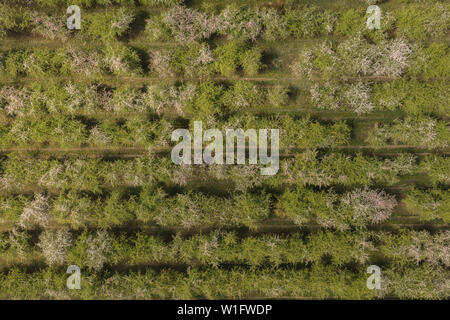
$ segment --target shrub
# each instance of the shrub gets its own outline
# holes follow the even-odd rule
[[[342,201],[343,204],[352,208],[353,212],[353,224],[361,227],[370,224],[376,224],[387,220],[391,215],[394,208],[396,207],[397,203],[394,196],[388,195],[383,191],[369,190],[367,187],[363,189],[357,189],[351,192],[346,193]]]
[[[229,39],[241,41],[255,41],[259,37],[263,30],[262,22],[258,14],[253,9],[233,4],[227,6],[220,14],[219,18],[222,24],[220,31],[221,34],[226,35]]]
[[[175,6],[160,17],[150,18],[147,22],[146,28],[151,38],[155,40],[162,39],[168,39],[169,35],[179,42],[188,43],[208,39],[212,34],[217,32],[221,26],[220,20],[214,16],[209,16],[206,14],[193,9],[182,6]]]
[[[380,247],[382,253],[388,258],[393,259],[394,264],[401,266],[416,266],[420,264],[426,263],[439,268],[441,264],[447,268],[450,264],[450,258],[448,248],[450,237],[449,231],[438,232],[431,234],[426,231],[415,231],[403,230],[398,234],[394,235],[390,235],[384,238]]]
[[[449,74],[450,70],[450,57],[449,46],[444,43],[439,43],[433,42],[427,47],[420,47],[416,49],[412,57],[412,62],[410,68],[410,73],[415,76],[423,75],[427,79],[438,77],[445,78]]]
[[[187,104],[191,102],[196,92],[196,86],[191,84],[184,86],[164,86],[162,87],[154,85],[147,87],[146,91],[143,97],[145,103],[149,109],[154,111],[157,115],[162,114],[164,109],[170,109],[167,111],[174,111],[180,115],[184,115],[184,109]]]
[[[289,34],[286,17],[278,13],[275,9],[267,8],[263,8],[259,13],[262,24],[264,27],[263,38],[268,41],[279,41],[283,40],[287,38]]]
[[[397,39],[383,42],[377,45],[369,45],[360,33],[355,37],[345,41],[338,45],[336,52],[341,60],[339,64],[341,69],[345,74],[358,75],[370,75],[379,76],[398,77],[403,74],[408,65],[408,60],[412,51],[408,42],[402,39]]]
[[[321,76],[328,78],[337,77],[358,76],[375,76],[398,77],[404,73],[409,64],[409,58],[412,50],[408,42],[402,39],[383,41],[378,44],[369,44],[362,34],[358,33],[357,35],[340,43],[335,50],[330,42],[325,42],[310,49],[305,50],[301,52],[298,60],[294,62],[291,68],[295,74],[305,76],[311,79],[315,72],[319,72]]]
[[[28,29],[32,24],[32,18],[29,10],[21,6],[17,6],[11,7],[5,4],[0,4],[0,38],[4,37],[9,31],[22,31]]]
[[[65,49],[60,48],[55,50],[38,48],[33,50],[24,50],[10,51],[6,57],[5,62],[5,69],[7,74],[14,77],[28,75],[34,76],[53,75],[65,75],[69,74],[71,68],[70,65],[70,60]]]
[[[130,26],[134,19],[134,13],[130,9],[122,8],[115,10],[105,12],[91,13],[87,14],[85,19],[82,21],[85,21],[82,30],[88,35],[94,38],[98,38],[107,41],[113,40],[114,38],[123,36],[129,29]]]
[[[227,90],[223,96],[224,104],[232,110],[245,110],[249,107],[255,107],[259,106],[262,102],[262,97],[261,92],[256,85],[255,85],[250,82],[241,80],[234,83],[232,90]]]
[[[338,110],[348,110],[360,114],[364,114],[372,112],[375,107],[371,101],[372,95],[372,89],[370,84],[359,82],[347,85],[343,83],[336,83],[328,81],[322,84],[314,84],[310,90],[311,102],[317,107],[321,109]]]
[[[316,216],[325,215],[330,211],[331,204],[327,201],[327,195],[323,192],[316,192],[303,188],[298,188],[292,191],[288,191],[283,194],[280,199],[284,214],[293,221],[296,225],[301,226],[312,221]]]
[[[328,228],[335,228],[339,230],[348,230],[351,226],[360,227],[364,227],[368,225],[379,223],[388,219],[397,203],[394,197],[383,192],[367,189],[357,189],[340,196],[333,191],[326,192],[322,191],[318,192],[299,187],[294,190],[285,192],[280,199],[280,203],[283,209],[282,214],[284,214],[296,224],[301,226],[307,223],[316,222],[322,226]]]
[[[222,114],[223,110],[222,109],[223,103],[221,99],[224,90],[222,86],[209,81],[199,83],[196,91],[191,100],[187,101],[186,110],[190,113],[195,114],[201,116],[208,116],[216,114]]]
[[[335,27],[337,17],[335,13],[329,10],[324,10],[314,6],[307,6],[297,9],[290,9],[286,11],[287,28],[291,34],[298,38],[311,38],[332,33]]]
[[[115,75],[136,75],[142,73],[141,61],[139,56],[136,51],[129,47],[123,46],[117,46],[113,45],[106,48],[105,53],[105,63],[108,71]]]
[[[267,101],[270,105],[275,107],[287,105],[287,104],[289,100],[289,88],[281,86],[276,86],[268,89],[267,94]]]
[[[40,236],[38,245],[41,249],[43,254],[46,259],[48,266],[54,266],[63,265],[66,260],[66,255],[68,250],[71,245],[71,236],[68,229],[59,229],[55,231],[51,230],[47,230],[43,232]]]
[[[41,194],[36,194],[34,200],[32,201],[24,208],[19,220],[19,226],[25,229],[31,229],[37,226],[38,227],[46,228],[49,224],[52,218],[49,212],[50,208],[49,199],[45,195]]]
[[[73,48],[69,48],[68,53],[71,58],[71,69],[74,74],[81,74],[87,77],[95,75],[99,75],[103,73],[103,64],[101,54],[95,51],[89,51],[81,50]]]
[[[100,271],[108,260],[112,248],[111,245],[111,237],[103,230],[101,231],[97,231],[95,235],[89,233],[85,231],[75,241],[73,246],[68,253],[68,258],[67,260],[81,267],[85,267],[95,271]]]
[[[29,103],[29,96],[30,94],[27,89],[17,89],[13,87],[2,87],[0,90],[0,106],[4,111],[7,116],[23,116],[25,113],[26,104]]]
[[[404,201],[409,212],[418,216],[421,221],[430,221],[441,220],[445,223],[449,223],[450,219],[450,192],[448,191],[436,189],[428,190],[420,190],[413,188],[408,192],[406,199]]]
[[[446,115],[446,107],[450,102],[449,85],[444,81],[423,82],[415,80],[408,80],[402,79],[394,81],[375,83],[373,90],[373,100],[377,108],[381,110],[400,110],[408,114],[417,115],[424,114],[442,116]]]
[[[397,29],[399,34],[407,37],[412,40],[416,40],[423,41],[432,36],[440,37],[444,36],[450,25],[450,16],[448,13],[448,5],[438,4],[433,5],[428,4],[426,8],[422,6],[408,6],[403,8],[396,13],[397,19]]]
[[[436,186],[440,184],[445,185],[450,185],[450,159],[441,157],[435,155],[431,155],[426,157],[420,164],[420,169],[426,172],[433,186]]]
[[[225,76],[229,76],[233,75],[238,67],[240,62],[240,58],[244,49],[243,45],[236,42],[229,42],[225,44],[216,48],[214,52],[216,59],[214,63],[215,70],[221,74]]]
[[[336,26],[336,34],[340,35],[349,36],[354,35],[364,30],[366,21],[365,14],[363,10],[353,9],[353,8],[346,11],[340,16]]]
[[[50,16],[44,13],[36,11],[31,13],[31,18],[33,22],[33,27],[31,31],[45,38],[53,40],[59,40],[64,41],[68,39],[69,32],[65,24],[65,20],[61,17]]]
[[[150,52],[149,57],[150,55],[150,64],[149,69],[154,72],[159,76],[164,78],[165,77],[171,77],[175,74],[171,71],[170,64],[171,55],[167,53],[162,51],[157,50],[155,51]]]
[[[262,55],[262,51],[260,48],[256,47],[249,48],[243,44],[238,42],[232,41],[216,48],[214,54],[216,58],[214,62],[214,69],[221,74],[225,76],[232,76],[237,71],[238,67],[241,67],[247,75],[252,76],[256,75],[263,66],[261,61]]]
[[[395,144],[406,144],[424,148],[446,148],[449,144],[449,135],[450,133],[445,123],[443,122],[432,119],[420,117],[408,117],[403,120],[395,120],[392,124],[383,126],[377,123],[372,131],[370,131],[367,140],[369,144],[380,147],[385,145],[389,142]]]
[[[262,55],[262,51],[259,47],[254,47],[241,53],[240,58],[240,63],[246,75],[250,76],[254,76],[258,74],[261,69],[262,69],[263,65],[261,61]]]
[[[201,44],[192,44],[187,47],[179,47],[174,50],[171,54],[169,63],[171,72],[180,76],[197,77],[201,77],[209,75],[211,72],[211,64],[214,60],[213,54],[208,44],[203,43]]]

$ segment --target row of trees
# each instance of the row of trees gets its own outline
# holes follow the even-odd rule
[[[85,146],[115,146],[166,147],[170,142],[171,134],[174,129],[175,124],[163,119],[152,119],[140,117],[136,115],[127,119],[98,119],[68,116],[56,116],[45,118],[37,118],[33,117],[19,118],[6,125],[0,127],[0,147],[5,148],[20,146],[39,146],[50,145],[63,148]],[[261,119],[253,115],[243,115],[239,117],[234,116],[226,120],[217,120],[210,118],[205,128],[218,128],[224,132],[226,128],[231,129],[280,129],[280,149],[287,151],[293,148],[309,148],[343,146],[348,145],[351,137],[351,128],[343,121],[330,124],[321,123],[308,118],[294,119],[288,116],[277,116],[270,119]],[[188,128],[193,131],[193,119]]]
[[[449,25],[448,11],[448,7],[441,4],[428,5],[424,14],[424,6],[412,6],[383,14],[381,30],[369,31],[366,27],[365,7],[338,12],[313,6],[288,7],[284,10],[260,7],[249,7],[231,4],[217,14],[213,12],[203,12],[183,6],[177,6],[147,20],[147,32],[151,40],[169,40],[174,39],[182,43],[205,40],[217,34],[225,36],[229,39],[254,41],[261,38],[267,41],[283,40],[290,36],[297,38],[311,38],[332,34],[350,36],[362,31],[366,36],[376,41],[393,36],[394,31],[413,40],[423,40],[431,36],[443,37]],[[44,38],[66,40],[69,36],[65,23],[66,17],[63,12],[56,14],[49,14],[24,7],[1,5],[0,10],[2,14],[0,29],[3,36],[9,32],[26,31],[38,34]],[[125,7],[117,9],[95,12],[83,12],[81,34],[109,41],[122,36],[130,27],[136,15],[135,10]],[[167,0],[172,3],[178,0]],[[119,0],[123,6],[123,0]],[[162,3],[166,1],[155,1]],[[75,3],[71,2],[67,6]]]
[[[1,221],[8,224],[13,223],[25,229],[47,228],[53,225],[68,225],[74,228],[79,228],[85,226],[94,226],[107,228],[124,226],[132,224],[147,225],[188,230],[193,228],[226,227],[245,227],[256,229],[271,216],[271,195],[264,193],[255,193],[235,194],[228,197],[222,197],[193,192],[179,193],[170,197],[163,189],[154,187],[143,187],[136,195],[120,190],[115,190],[108,194],[104,194],[102,198],[72,191],[60,193],[58,197],[53,199],[43,194],[37,194],[31,199],[26,196],[9,196],[1,198],[2,207]]]
[[[230,83],[209,81],[172,85],[157,84],[136,88],[127,86],[114,88],[97,83],[89,85],[75,82],[52,82],[19,87],[7,86],[0,87],[0,114],[6,117],[15,117],[38,116],[50,114],[81,115],[95,115],[103,112],[117,116],[133,113],[143,113],[160,115],[164,113],[193,116],[206,117],[214,115],[224,117],[233,113],[247,111],[251,109],[257,111],[264,107],[278,107],[287,106],[292,99],[289,87],[281,85],[265,87],[260,84],[242,80]],[[359,114],[369,113],[376,110],[402,111],[412,115],[428,114],[442,117],[446,115],[449,87],[448,83],[441,81],[425,82],[401,79],[388,82],[366,83],[362,82],[348,83],[333,81],[315,82],[310,89],[310,98],[313,105],[319,109],[355,112]]]
[[[258,173],[260,165],[241,165],[225,166],[221,165],[175,166],[168,157],[143,157],[127,160],[102,161],[94,159],[59,160],[29,159],[12,155],[2,162],[0,179],[2,191],[20,193],[32,190],[43,192],[57,193],[67,190],[100,194],[105,190],[124,187],[162,186],[166,189],[176,188],[195,189],[205,189],[212,182],[218,185],[224,193],[243,192],[259,188],[282,191],[288,186],[334,187],[338,189],[351,189],[356,187],[369,186],[385,188],[396,184],[406,177],[427,175],[427,181],[417,183],[418,187],[428,186],[437,187],[450,185],[450,158],[433,155],[419,160],[411,154],[403,154],[387,159],[359,154],[351,156],[340,153],[335,153],[320,155],[315,149],[296,154],[294,158],[280,159],[280,172],[274,176],[262,176]],[[422,204],[429,201],[417,201]]]
[[[46,39],[64,41],[68,40],[74,35],[79,33],[72,32],[68,29],[66,24],[67,16],[64,9],[60,10],[60,14],[56,15],[50,15],[43,11],[14,6],[8,6],[4,4],[0,4],[0,12],[2,17],[0,21],[0,37],[3,37],[9,33],[18,32],[35,34]],[[130,10],[123,7],[121,8],[103,12],[83,13],[82,18],[82,27],[80,34],[82,37],[108,40],[112,40],[122,36],[129,30],[130,26],[134,19],[134,13]]]
[[[73,47],[54,49],[40,48],[21,50],[11,50],[0,54],[0,71],[10,77],[27,76],[39,77],[46,76],[66,76],[71,75],[89,77],[98,77],[107,75],[124,76],[135,76],[143,74],[143,70],[147,68],[143,63],[142,55],[132,48],[124,45],[114,44],[98,50],[94,49],[84,50]],[[175,76],[193,78],[210,76],[217,74],[229,77],[236,74],[242,73],[249,76],[254,76],[263,68],[262,57],[262,50],[258,47],[252,47],[238,42],[229,42],[217,47],[212,51],[207,44],[194,44],[187,47],[178,47],[173,50],[151,50],[148,54],[150,62],[148,67],[150,74],[160,77],[171,77]]]
[[[325,78],[365,76],[384,76],[396,78],[402,75],[408,66],[408,62],[412,51],[411,45],[404,39],[387,40],[377,44],[371,44],[363,37],[360,32],[357,35],[349,39],[343,41],[336,45],[328,41],[315,46],[311,48],[304,49],[300,54],[299,59],[295,61],[291,68],[294,74],[300,76],[310,78],[317,74]]]
[[[401,111],[413,115],[425,114],[443,117],[447,115],[447,106],[450,99],[449,92],[449,84],[445,81],[440,81],[426,82],[415,80],[401,79],[387,82],[357,82],[351,83],[334,80],[322,81],[314,82],[310,89],[310,98],[313,105],[320,109],[343,111],[348,111],[360,114],[366,114],[378,110]]]
[[[0,297],[7,299],[154,299],[238,299],[259,297],[264,298],[300,298],[311,297],[317,299],[335,298],[340,299],[371,299],[379,297],[410,299],[448,299],[448,287],[449,283],[446,269],[442,267],[433,267],[428,264],[412,267],[391,267],[383,270],[382,279],[383,286],[381,291],[367,289],[366,284],[367,277],[366,266],[354,271],[344,268],[319,264],[308,268],[292,268],[280,269],[266,268],[250,269],[243,267],[236,267],[225,269],[215,269],[189,268],[184,272],[166,268],[158,272],[152,269],[136,272],[131,271],[124,275],[117,272],[99,273],[83,271],[81,290],[67,290],[66,285],[67,274],[64,270],[47,269],[29,273],[23,272],[16,268],[0,274]]]
[[[225,197],[189,191],[170,196],[161,188],[153,186],[146,186],[132,193],[116,189],[97,197],[74,191],[61,192],[55,199],[38,192],[32,200],[27,196],[9,196],[1,198],[2,210],[1,219],[3,223],[13,223],[27,229],[44,228],[57,224],[78,228],[84,225],[104,227],[118,227],[134,223],[187,230],[194,228],[223,227],[247,227],[251,229],[257,229],[272,216],[272,205],[276,204],[270,194],[264,192],[252,193],[235,193]],[[299,226],[316,223],[323,227],[344,230],[354,227],[362,228],[368,225],[377,224],[389,219],[397,203],[395,197],[377,189],[359,188],[340,194],[332,190],[317,191],[302,187],[291,190],[287,190],[281,196],[277,205],[276,215],[289,220]]]
[[[404,74],[408,74],[415,77],[423,77],[427,79],[439,77],[444,79],[450,70],[448,64],[450,57],[447,44],[434,42],[426,46],[417,45],[413,46],[407,41],[401,38],[383,41],[377,44],[372,44],[360,34],[336,44],[329,42],[324,42],[311,48],[304,49],[300,54],[298,60],[293,63],[291,68],[294,75],[311,79],[317,75],[326,79],[339,78],[344,79],[354,77],[380,77],[397,78]],[[362,87],[359,92],[368,92]]]
[[[135,5],[152,6],[170,6],[182,4],[183,0],[29,0],[25,3],[32,7],[51,7],[49,8],[67,7],[71,5],[77,5],[81,7],[88,8],[99,6],[107,6],[120,4],[121,5],[131,6]],[[24,5],[23,1],[19,0],[6,0],[3,2],[13,5],[19,4]]]
[[[342,42],[335,48],[329,43],[325,42],[320,45],[302,51],[299,59],[292,64],[291,68],[294,75],[312,78],[316,73],[326,78],[341,78],[363,76],[396,78],[407,72],[411,75],[428,78],[445,77],[449,71],[449,58],[448,45],[441,43],[433,43],[426,47],[417,47],[413,49],[409,43],[401,39],[385,41],[377,45],[370,44],[360,35]],[[0,57],[0,70],[10,77],[27,76],[43,77],[47,76],[82,75],[86,77],[107,75],[126,76],[141,75],[146,68],[141,55],[129,46],[115,44],[106,46],[101,50],[83,50],[69,47],[56,49],[39,48],[22,50],[12,50],[2,53]],[[148,53],[150,62],[148,68],[151,74],[161,77],[206,77],[218,74],[228,77],[237,74],[253,76],[259,73],[264,67],[262,61],[263,53],[261,48],[233,41],[219,45],[212,51],[208,44],[192,44],[185,47],[178,47],[172,50],[152,50]],[[349,95],[349,102],[359,106],[364,100],[364,95],[353,94]],[[364,87],[358,88],[356,93],[365,92]]]
[[[224,121],[220,120],[216,121],[210,120],[207,125],[218,128],[224,132],[226,128],[241,128],[245,130],[250,129],[279,129],[280,137],[279,142],[280,150],[287,151],[291,149],[304,148],[331,148],[337,146],[344,146],[349,144],[351,140],[351,127],[344,121],[339,121],[332,123],[322,123],[316,120],[312,120],[309,116],[297,119],[286,115],[275,115],[262,118],[249,114],[237,116],[232,116]],[[193,131],[193,120],[190,123],[190,130]]]
[[[18,146],[42,146],[51,146],[59,148],[65,148],[85,146],[94,146],[98,147],[113,146],[138,146],[142,147],[149,146],[165,146],[170,139],[170,136],[173,129],[171,124],[164,120],[152,120],[139,117],[135,117],[124,120],[119,119],[113,120],[108,119],[90,122],[89,119],[79,119],[72,117],[57,116],[45,119],[35,118],[22,118],[15,121],[9,125],[0,127],[0,148],[14,148]]]
[[[450,22],[448,15],[449,6],[441,4],[427,5],[425,10],[424,5],[410,5],[399,10],[384,12],[381,21],[381,30],[368,30],[366,23],[368,17],[366,13],[367,5],[360,8],[335,11],[308,5],[304,5],[293,7],[287,7],[283,10],[260,7],[249,7],[232,4],[228,6],[219,13],[211,12],[203,12],[182,6],[177,6],[163,13],[159,16],[150,18],[147,22],[147,30],[152,40],[176,40],[183,43],[208,39],[215,35],[225,36],[229,39],[236,39],[246,41],[254,41],[258,39],[269,41],[280,41],[292,36],[300,39],[318,37],[333,34],[343,36],[352,36],[360,32],[373,41],[379,41],[391,38],[396,34],[414,40],[424,40],[428,37],[443,37],[448,29]]]
[[[413,187],[408,193],[405,199],[403,200],[409,212],[418,216],[420,220],[428,222],[431,221],[443,220],[444,223],[450,223],[450,191],[437,189],[427,190],[421,190]]]
[[[1,54],[0,69],[3,74],[13,77],[26,76],[38,77],[51,76],[66,76],[70,75],[87,77],[107,75],[126,76],[138,75],[142,73],[142,65],[141,58],[135,50],[129,47],[120,45],[108,46],[101,50],[82,50],[74,48],[62,48],[54,49],[42,48],[11,50]]]
[[[213,51],[207,43],[196,43],[169,49],[155,50],[149,52],[150,62],[149,68],[151,73],[161,77],[175,77],[202,78],[218,74],[229,77],[238,73],[242,73],[248,76],[255,76],[264,66],[262,62],[263,53],[261,48],[257,46],[253,46],[242,42],[231,41],[218,45]]]
[[[225,115],[232,112],[242,111],[249,107],[258,108],[262,106],[276,107],[286,105],[289,99],[289,89],[284,86],[276,86],[268,88],[242,80],[232,83],[223,83],[206,81],[199,84],[193,83],[182,85],[161,85],[155,84],[140,88],[124,87],[113,88],[99,84],[86,85],[73,82],[51,82],[44,85],[38,84],[23,87],[3,86],[0,90],[0,112],[6,117],[45,116],[49,114],[82,115],[94,116],[102,112],[117,116],[133,113],[161,114],[166,113],[171,114],[175,113],[181,116],[197,114],[206,116],[217,115]]]
[[[393,211],[397,204],[395,197],[382,191],[369,189],[366,187],[363,189],[357,189],[339,195],[332,190],[319,192],[301,187],[299,187],[294,190],[285,192],[280,199],[280,204],[281,210],[277,211],[279,215],[287,217],[297,225],[301,226],[312,221],[317,223],[321,226],[327,228],[332,228],[344,231],[354,227],[364,227],[368,225],[380,223],[390,218]]]
[[[368,30],[366,26],[366,6],[360,8],[336,11],[308,5],[288,7],[283,10],[261,7],[250,7],[234,4],[230,4],[219,13],[200,11],[183,6],[176,6],[147,20],[146,31],[151,40],[174,40],[183,43],[205,40],[215,35],[221,35],[233,40],[252,41],[259,39],[270,41],[280,41],[290,37],[301,38],[312,38],[332,34],[343,36],[351,36],[359,32],[374,41],[391,38],[396,34],[414,40],[422,41],[430,37],[443,37],[450,23],[447,13],[449,9],[448,5],[439,4],[429,5],[425,9],[423,5],[410,5],[403,9],[384,12],[380,30]],[[69,36],[65,23],[67,18],[64,12],[49,14],[24,7],[10,6],[2,4],[0,10],[2,17],[0,24],[0,32],[4,35],[9,32],[26,31],[38,34],[44,38],[66,40]],[[103,39],[107,41],[123,36],[129,29],[137,13],[135,9],[123,7],[117,9],[94,12],[83,12],[81,35]],[[175,4],[180,0],[141,0],[146,2]],[[67,6],[74,4],[78,1],[69,1]],[[106,0],[104,5],[111,1]],[[56,2],[48,1],[54,5]],[[120,0],[120,4],[125,4]]]
[[[367,141],[370,145],[381,147],[390,144],[401,144],[415,146],[432,149],[437,148],[447,148],[450,144],[450,129],[447,122],[419,116],[415,117],[408,117],[404,119],[395,119],[391,124],[382,123],[376,123],[374,129],[369,131]]]
[[[447,248],[450,243],[450,231],[445,231],[434,234],[424,231],[401,230],[398,235],[385,232],[360,232],[348,233],[324,231],[320,230],[309,234],[295,233],[288,235],[269,234],[241,237],[236,232],[218,231],[186,237],[175,235],[169,240],[141,232],[131,234],[125,233],[114,234],[99,230],[95,232],[85,231],[77,235],[64,228],[43,231],[39,236],[38,244],[32,244],[29,233],[18,230],[0,234],[0,248],[4,262],[11,266],[20,262],[29,263],[29,257],[46,262],[48,266],[62,266],[74,264],[82,268],[96,271],[122,265],[180,265],[219,267],[225,265],[246,265],[250,267],[283,267],[301,264],[307,265],[323,263],[344,267],[352,264],[361,265],[368,265],[376,254],[388,260],[390,265],[407,265],[412,266],[425,262],[433,266],[450,267],[450,255]]]

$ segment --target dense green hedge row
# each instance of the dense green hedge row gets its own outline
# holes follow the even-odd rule
[[[380,255],[389,261],[390,265],[413,265],[425,262],[434,266],[450,267],[450,256],[446,249],[450,243],[450,231],[431,234],[426,231],[414,231],[402,230],[398,235],[385,232],[361,232],[347,233],[320,231],[308,234],[296,233],[288,235],[267,234],[256,236],[241,237],[235,232],[216,231],[205,235],[200,234],[184,238],[179,235],[173,236],[170,240],[141,232],[134,234],[122,233],[115,235],[103,231],[91,232],[85,231],[77,236],[64,229],[43,231],[40,235],[37,244],[30,243],[30,234],[17,230],[7,233],[0,234],[0,250],[4,264],[12,266],[22,261],[26,261],[26,257],[34,257],[34,261],[43,261],[50,266],[61,266],[74,264],[80,267],[98,271],[104,268],[110,268],[119,265],[172,265],[209,266],[218,267],[226,265],[246,265],[250,267],[276,267],[300,264],[306,265],[319,264],[324,261],[330,264],[343,267],[353,264],[364,265],[369,264],[375,255],[380,259]]]
[[[0,275],[0,290],[2,298],[41,299],[188,299],[200,298],[209,299],[231,298],[238,299],[255,297],[266,298],[305,298],[312,297],[316,299],[336,298],[345,299],[371,299],[379,297],[395,297],[403,299],[448,299],[448,271],[441,267],[433,267],[427,264],[412,267],[385,268],[383,275],[385,286],[381,292],[367,289],[366,282],[368,276],[365,269],[354,272],[337,267],[317,265],[307,269],[288,269],[282,270],[237,268],[204,270],[190,267],[185,273],[166,269],[158,273],[151,269],[141,272],[130,272],[126,274],[113,273],[103,274],[83,272],[81,290],[66,290],[66,270],[58,271],[47,269],[28,274],[17,269],[13,269]]]
[[[387,187],[399,183],[402,178],[427,175],[427,179],[417,184],[421,186],[450,186],[450,161],[448,157],[428,156],[420,160],[408,153],[386,159],[358,154],[351,156],[340,153],[320,155],[313,150],[296,154],[295,158],[281,159],[279,173],[273,176],[261,176],[257,165],[243,165],[225,166],[219,165],[205,166],[176,166],[167,157],[142,157],[131,160],[118,160],[104,161],[92,159],[71,159],[61,160],[29,159],[12,155],[1,162],[0,191],[18,193],[30,190],[53,193],[66,190],[100,193],[104,190],[121,187],[142,187],[146,185],[159,185],[165,188],[180,187],[204,188],[212,183],[219,184],[224,192],[244,192],[258,188],[281,190],[289,186],[304,186],[350,188],[366,186]]]

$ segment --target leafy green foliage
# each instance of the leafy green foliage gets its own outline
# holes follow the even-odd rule
[[[244,44],[237,42],[229,42],[216,48],[214,52],[216,58],[214,65],[216,71],[225,76],[230,76],[234,75],[239,67],[242,67],[246,75],[252,76],[257,74],[262,67],[261,59],[262,55],[261,49],[255,47],[253,48],[249,48]]]
[[[427,190],[419,190],[414,188],[409,191],[405,200],[404,201],[409,211],[413,214],[418,215],[421,221],[428,221],[441,220],[445,223],[450,223],[450,194],[448,190],[441,190],[437,189]]]

